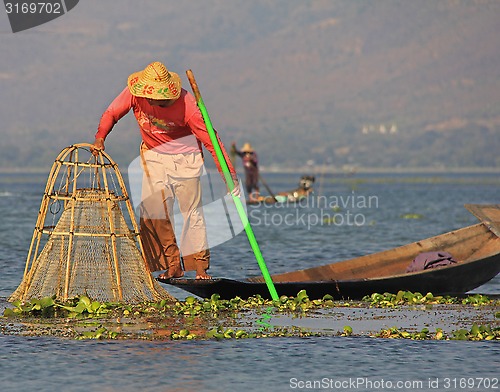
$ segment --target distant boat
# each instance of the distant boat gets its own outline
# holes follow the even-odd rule
[[[304,288],[310,298],[321,298],[328,293],[336,299],[358,299],[376,292],[382,293],[387,292],[396,293],[401,290],[439,295],[460,295],[479,287],[493,278],[500,272],[500,205],[466,205],[465,207],[480,219],[480,223],[389,250],[326,265],[274,275],[272,277],[278,295],[295,296]],[[222,278],[209,280],[177,279],[158,281],[172,285],[204,298],[209,297],[217,292],[223,300],[238,297],[245,298],[258,294],[266,298],[271,298],[263,277],[254,277],[241,281]],[[419,254],[431,251],[445,251],[452,254],[457,263],[448,266],[432,268],[410,273],[405,272],[408,266]]]
[[[287,203],[285,202],[295,203],[303,199],[308,197],[313,191],[313,185],[315,181],[315,177],[310,175],[305,175],[301,177],[297,188],[293,190],[281,192],[276,194],[273,193],[267,184],[261,176],[260,180],[263,184],[270,194],[269,196],[259,196],[247,199],[246,203],[255,205],[256,204],[260,204]]]

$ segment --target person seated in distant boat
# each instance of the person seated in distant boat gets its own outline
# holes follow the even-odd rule
[[[233,141],[232,146],[232,152],[238,155],[242,158],[245,175],[245,184],[248,195],[250,201],[257,201],[259,197],[260,193],[259,184],[258,186],[259,175],[258,158],[257,154],[249,142],[244,144],[241,150],[238,150],[235,143]]]
[[[285,192],[281,192],[277,194],[279,200],[282,201],[281,198],[286,198],[287,201],[292,202],[296,202],[306,197],[313,192],[313,185],[315,181],[315,177],[311,175],[303,175],[300,179],[298,188],[294,189],[295,190]]]

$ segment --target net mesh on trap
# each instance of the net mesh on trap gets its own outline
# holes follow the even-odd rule
[[[56,159],[49,176],[29,250],[22,282],[8,300],[12,301],[55,296],[62,301],[84,294],[96,301],[135,303],[165,299],[174,299],[152,276],[146,264],[138,228],[125,184],[116,164],[103,150],[96,157],[90,153],[91,144],[76,144],[63,150]]]

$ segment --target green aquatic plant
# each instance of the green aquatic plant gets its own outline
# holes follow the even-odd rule
[[[427,293],[425,296],[418,292],[414,293],[407,291],[400,291],[396,294],[390,293],[374,293],[369,296],[365,296],[362,300],[366,302],[369,302],[371,306],[378,307],[394,307],[398,305],[409,304],[439,303],[443,297],[436,297],[431,293]]]
[[[423,305],[446,304],[459,304],[479,306],[493,304],[495,301],[484,295],[478,294],[467,296],[462,299],[456,297],[446,296],[434,296],[431,292],[424,295],[418,292],[402,291],[398,291],[398,294],[388,293],[375,293],[366,296],[361,299],[365,302],[369,302],[371,306],[375,307],[386,308],[394,307],[400,305]]]
[[[400,216],[403,219],[420,219],[424,218],[424,216],[420,214],[416,213],[407,213]]]
[[[170,336],[172,340],[181,340],[179,339],[191,340],[196,339],[197,335],[193,333],[190,333],[190,331],[186,329],[183,329],[178,332],[172,332]]]
[[[92,301],[88,296],[83,295],[72,301],[76,301],[76,304],[72,305],[56,304],[55,305],[69,312],[67,317],[72,318],[82,316],[98,316],[103,315],[109,313],[110,309],[106,303],[101,303],[97,301]]]
[[[275,300],[266,299],[258,295],[244,299],[237,297],[229,300],[221,299],[217,293],[203,300],[190,295],[183,301],[171,301],[147,302],[138,304],[104,303],[92,300],[84,295],[61,303],[53,298],[34,299],[24,302],[14,301],[11,308],[4,309],[4,317],[31,318],[53,318],[54,332],[61,325],[59,320],[64,321],[65,336],[81,339],[115,339],[138,336],[155,339],[155,333],[148,335],[143,332],[122,332],[122,323],[148,322],[154,322],[169,334],[157,335],[176,340],[208,339],[236,339],[256,337],[322,336],[300,328],[280,328],[273,326],[271,320],[274,314],[289,314],[295,317],[304,317],[309,311],[313,314],[320,313],[323,308],[367,306],[358,301],[336,301],[333,296],[327,295],[319,299],[310,299],[306,291],[301,289],[295,297],[282,296]],[[496,302],[483,295],[476,294],[460,298],[445,296],[435,296],[431,293],[423,294],[400,290],[397,294],[387,293],[374,293],[362,299],[371,306],[386,308],[409,305],[415,305],[428,307],[434,304],[451,304],[471,306],[495,306]],[[426,328],[417,332],[404,331],[395,327],[380,331],[376,336],[390,338],[450,340],[500,340],[500,331],[487,326],[473,326],[470,330],[462,329],[447,335],[438,328],[433,334]],[[216,327],[210,327],[214,323],[219,324],[221,320],[236,319],[245,312],[249,312],[253,321],[244,329]],[[202,320],[206,333],[197,328],[196,333],[190,330],[189,324],[198,319]],[[337,335],[344,336],[353,336],[352,326],[345,326]],[[120,326],[119,332],[107,330],[111,326]],[[500,318],[498,310],[493,317]],[[162,327],[163,320],[170,320]],[[40,323],[46,326],[46,320]],[[85,332],[76,332],[82,328]]]
[[[296,297],[288,297],[284,296],[275,301],[265,299],[259,295],[250,297],[245,300],[239,297],[228,300],[222,300],[218,294],[214,294],[208,299],[198,299],[190,295],[183,301],[169,302],[165,300],[158,302],[149,302],[137,304],[114,303],[93,301],[87,296],[83,295],[64,302],[58,301],[51,297],[40,299],[33,299],[24,302],[14,301],[11,308],[5,308],[4,317],[26,316],[42,317],[91,318],[105,316],[112,312],[116,315],[127,316],[161,315],[167,313],[178,315],[195,317],[205,314],[210,314],[216,318],[220,313],[239,312],[272,308],[279,311],[288,312],[298,311],[304,312],[313,307],[334,306],[333,297],[325,295],[325,300],[310,300],[305,290],[301,290]]]
[[[470,330],[462,329],[453,331],[451,339],[456,340],[474,340],[472,341],[481,340],[500,340],[500,328],[493,328],[489,325],[481,325],[473,324]]]
[[[419,332],[410,332],[396,328],[397,327],[391,327],[393,328],[383,329],[373,336],[382,338],[401,339],[423,340],[430,339],[430,334],[428,328],[424,328]]]
[[[13,308],[6,308],[4,311],[4,316],[8,317],[26,315],[30,315],[44,317],[53,317],[56,313],[56,309],[54,298],[50,297],[39,299],[31,299],[30,301],[24,302],[17,300],[12,302]]]
[[[476,294],[472,295],[469,295],[462,299],[461,303],[465,305],[471,305],[476,306],[489,305],[493,303],[493,300],[486,296],[481,294]]]
[[[118,316],[140,316],[170,314],[189,317],[195,317],[208,314],[215,318],[222,314],[231,314],[249,311],[268,312],[271,308],[273,312],[288,313],[306,313],[312,310],[325,309],[335,307],[345,307],[360,306],[360,302],[352,301],[335,301],[332,295],[326,295],[322,298],[311,300],[305,290],[300,290],[295,297],[282,296],[275,300],[265,299],[259,295],[254,296],[244,299],[237,297],[229,300],[221,299],[218,294],[214,294],[208,299],[199,299],[189,295],[184,301],[170,302],[166,300],[136,304],[130,304],[92,301],[88,296],[83,295],[62,303],[51,297],[26,301],[14,301],[11,308],[5,308],[4,317],[29,316],[39,317],[94,318],[104,317],[112,314]],[[367,302],[372,306],[389,308],[401,305],[463,304],[477,306],[492,305],[496,302],[481,294],[472,295],[461,298],[446,296],[435,296],[431,293],[423,294],[416,292],[400,291],[396,294],[390,293],[376,293],[363,297],[362,301]]]
[[[441,340],[446,339],[446,337],[444,333],[441,328],[437,328],[435,333],[434,338],[436,340]]]
[[[304,337],[321,336],[321,333],[311,331],[307,329],[293,326],[291,327],[275,327],[271,329],[267,329],[262,331],[252,332],[247,332],[241,329],[236,330],[236,331],[230,328],[224,328],[220,326],[209,331],[208,331],[205,338],[218,340],[227,339],[262,338],[277,337]]]
[[[246,331],[241,329],[237,329],[236,331],[231,328],[224,328],[220,326],[219,327],[213,328],[207,332],[205,336],[210,339],[214,338],[219,340],[224,339],[239,339],[256,337],[258,335],[254,333],[250,333]]]
[[[348,326],[344,326],[343,329],[343,334],[342,332],[341,336],[351,336],[353,332],[353,331],[352,327]]]
[[[200,300],[191,296],[186,298],[184,302],[178,301],[171,305],[166,305],[163,310],[167,311],[170,310],[176,314],[188,316],[198,316],[202,314],[210,313],[215,317],[222,312],[244,312],[250,310],[261,310],[265,308],[266,312],[271,308],[275,311],[286,313],[295,312],[305,313],[311,309],[326,308],[336,306],[351,306],[347,303],[342,304],[336,303],[331,295],[326,295],[321,299],[311,300],[305,290],[301,290],[295,297],[282,296],[276,300],[265,299],[259,295],[254,296],[244,299],[238,297],[228,300],[222,300],[218,294],[214,294],[208,299]]]
[[[400,339],[423,340],[471,340],[475,341],[480,340],[500,340],[500,328],[493,328],[488,325],[483,325],[479,326],[474,323],[470,330],[464,329],[455,330],[451,332],[451,335],[445,335],[441,328],[437,328],[435,333],[431,334],[427,327],[418,332],[411,332],[399,329],[400,328],[395,327],[384,329],[371,336],[381,338]]]
[[[116,332],[112,331],[110,331],[106,328],[102,326],[100,326],[100,327],[93,331],[85,331],[74,338],[78,340],[93,339],[99,340],[106,339],[115,339],[120,335]]]
[[[88,297],[83,295],[69,300],[63,303],[57,302],[54,297],[47,297],[40,299],[32,299],[22,302],[18,300],[12,302],[13,308],[6,308],[4,311],[4,317],[21,316],[50,317],[59,317],[70,318],[90,316],[95,317],[105,315],[114,307],[120,306],[120,304],[112,303],[101,303],[97,301],[93,301]]]
[[[332,216],[327,216],[323,217],[322,223],[325,225],[336,225],[341,224],[340,218],[337,213]]]

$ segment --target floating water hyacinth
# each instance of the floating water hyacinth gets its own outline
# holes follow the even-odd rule
[[[326,295],[321,299],[310,300],[305,290],[301,290],[296,297],[281,296],[277,301],[266,300],[259,296],[251,297],[247,300],[236,297],[230,300],[222,300],[216,293],[209,299],[201,300],[191,296],[184,301],[171,302],[166,300],[133,304],[93,301],[85,295],[73,298],[62,303],[51,297],[36,299],[24,302],[16,301],[12,302],[13,308],[6,308],[3,315],[21,320],[27,317],[31,326],[37,323],[33,317],[45,319],[40,324],[43,328],[43,334],[47,334],[47,318],[53,318],[54,335],[80,339],[112,339],[135,338],[145,339],[168,338],[174,340],[262,338],[263,337],[322,336],[324,332],[317,332],[295,326],[285,327],[276,326],[269,322],[273,313],[305,316],[310,309],[314,315],[318,310],[339,307],[393,307],[405,305],[419,305],[450,304],[474,306],[486,306],[486,312],[492,311],[496,318],[500,317],[496,301],[479,294],[461,298],[400,291],[396,294],[388,293],[374,293],[364,298],[362,302],[353,301],[349,304],[344,301],[333,301],[332,295]],[[429,331],[430,327],[418,331],[401,329],[401,326],[385,329],[369,336],[387,338],[398,338],[420,340],[500,340],[500,330],[495,322],[489,325],[491,316],[485,315],[484,321],[475,323],[470,329],[451,330],[446,333],[438,327],[434,334]],[[261,328],[262,324],[250,318],[251,324],[240,325],[234,322],[235,316],[251,310],[255,311],[254,315],[267,324],[266,328]],[[345,325],[335,334],[341,336],[351,336],[355,335],[351,325]],[[157,331],[145,332],[153,319],[159,324],[165,324]],[[134,324],[146,329],[142,332],[123,330],[124,326]],[[215,319],[223,320],[230,325],[213,325]],[[192,325],[185,320],[199,320],[201,324]],[[61,323],[64,319],[64,329]]]
[[[416,213],[409,213],[401,215],[401,218],[406,219],[420,219],[424,218],[424,216],[420,214]]]

